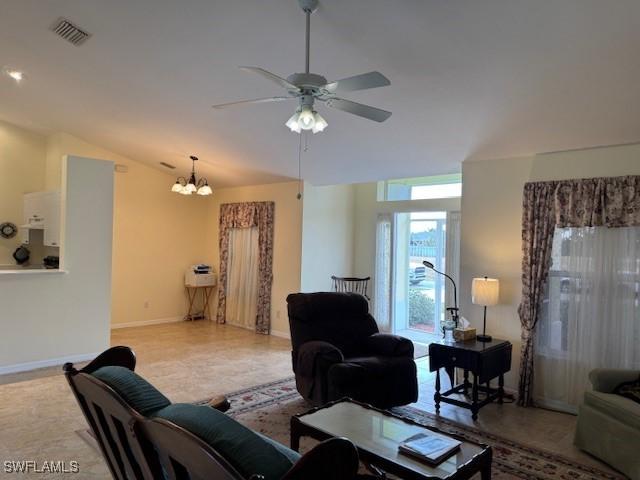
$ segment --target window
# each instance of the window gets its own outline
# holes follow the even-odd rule
[[[461,174],[452,174],[427,177],[422,177],[406,179],[391,180],[383,182],[379,182],[378,197],[378,201],[395,201],[418,200],[453,198],[460,197],[462,192],[462,179]]]
[[[615,228],[588,227],[584,228],[558,228],[555,232],[552,250],[552,263],[537,327],[536,343],[536,397],[551,406],[574,412],[589,384],[588,374],[595,367],[640,369],[640,227]]]

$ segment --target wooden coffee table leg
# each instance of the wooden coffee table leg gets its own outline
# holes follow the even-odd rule
[[[490,447],[485,455],[485,459],[481,468],[481,480],[491,480],[492,462],[492,451]]]
[[[290,423],[290,448],[298,453],[300,446],[300,434],[299,425],[298,421],[296,417],[292,417]]]
[[[436,376],[435,391],[434,398],[436,414],[438,414],[440,409],[440,396],[441,398],[440,391],[441,386],[440,383],[440,369],[436,369]]]

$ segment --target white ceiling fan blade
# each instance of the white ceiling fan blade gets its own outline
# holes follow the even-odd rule
[[[259,67],[240,66],[239,68],[245,71],[263,76],[263,77],[268,79],[286,89],[298,91],[299,88],[285,79],[266,70]]]
[[[272,102],[277,102],[292,99],[296,97],[282,96],[276,96],[264,98],[247,100],[230,102],[221,104],[213,105],[212,108],[217,109],[222,109],[227,107],[240,106],[251,104],[267,103]]]
[[[378,122],[382,122],[388,119],[392,114],[391,112],[355,102],[338,98],[331,98],[326,101],[327,106],[334,108],[359,116]]]
[[[324,89],[332,93],[347,92],[381,87],[390,85],[390,80],[380,73],[380,72],[374,71],[350,77],[332,82],[324,86]]]

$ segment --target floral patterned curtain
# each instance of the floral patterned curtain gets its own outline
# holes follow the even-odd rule
[[[522,264],[522,299],[518,309],[522,330],[522,344],[518,404],[524,406],[532,405],[534,336],[538,317],[538,311],[551,263],[551,248],[555,227],[585,227],[596,226],[617,227],[640,226],[640,175],[620,177],[568,180],[564,181],[534,182],[525,184],[523,197],[522,240],[523,257]]]
[[[258,288],[256,328],[257,333],[270,334],[271,291],[273,276],[272,272],[273,254],[274,216],[275,202],[246,202],[244,203],[222,204],[220,208],[219,233],[219,249],[220,259],[217,320],[218,323],[226,323],[227,276],[229,239],[229,229],[257,227],[258,231],[259,263],[258,268]]]

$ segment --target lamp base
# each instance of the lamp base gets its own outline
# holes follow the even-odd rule
[[[489,335],[482,334],[476,336],[476,340],[485,343],[490,342],[492,341],[492,337]]]

